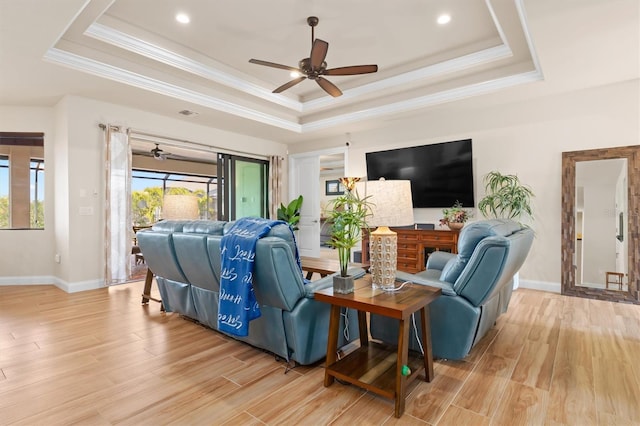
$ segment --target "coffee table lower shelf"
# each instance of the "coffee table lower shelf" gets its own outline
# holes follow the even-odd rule
[[[362,346],[333,364],[326,367],[326,375],[353,384],[387,398],[393,399],[404,398],[404,395],[396,395],[396,380],[400,380],[402,366],[397,366],[397,347],[369,341],[366,346]],[[409,350],[407,365],[412,372],[406,377],[406,384],[411,383],[424,369],[424,360],[421,354]]]

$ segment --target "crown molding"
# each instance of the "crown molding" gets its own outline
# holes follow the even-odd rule
[[[85,35],[150,59],[207,79],[226,86],[299,112],[303,110],[300,102],[281,95],[275,95],[263,87],[249,82],[249,76],[239,73],[240,78],[225,72],[215,67],[209,66],[148,42],[102,24],[94,23],[85,30]]]
[[[492,16],[503,44],[497,46],[438,63],[343,91],[343,95],[338,98],[324,97],[302,102],[291,99],[283,95],[275,94],[261,86],[248,82],[250,77],[239,73],[240,79],[213,66],[209,66],[113,28],[99,23],[94,23],[87,28],[85,35],[144,57],[204,78],[245,93],[302,113],[308,113],[358,100],[357,98],[407,84],[417,83],[426,79],[457,72],[514,55],[507,43],[491,9]]]
[[[45,60],[100,77],[251,120],[296,133],[307,133],[340,125],[404,112],[479,95],[525,83],[542,80],[543,76],[527,24],[523,0],[513,0],[534,67],[531,71],[468,85],[383,105],[335,115],[301,124],[295,119],[282,118],[230,101],[224,100],[111,65],[55,47],[50,48],[44,55]],[[345,106],[362,98],[403,86],[420,83],[427,80],[514,56],[492,5],[492,0],[484,0],[502,41],[499,45],[346,90],[340,98],[323,97],[303,102],[278,94],[274,94],[260,85],[250,82],[250,77],[245,74],[233,75],[223,70],[225,66],[214,60],[208,65],[128,34],[113,27],[95,22],[88,26],[84,35],[158,62],[259,98],[302,114],[314,112],[339,105]]]
[[[390,114],[394,114],[483,94],[509,87],[542,79],[542,73],[538,70],[465,86],[377,107],[356,111],[310,122],[301,124],[235,104],[167,83],[58,49],[53,47],[46,52],[43,59],[94,75],[206,107],[298,133],[306,133],[339,125],[378,117]]]
[[[305,102],[303,105],[303,112],[309,112],[349,101],[361,96],[400,86],[406,84],[415,83],[426,79],[457,72],[476,66],[509,57],[513,55],[512,51],[504,44],[496,47],[486,49],[456,58],[394,76],[381,80],[343,91],[343,95],[338,98],[334,98],[324,97]]]
[[[537,70],[523,73],[443,91],[407,100],[355,112],[340,115],[303,124],[301,133],[306,133],[335,126],[404,112],[435,105],[489,93],[502,89],[526,83],[542,80],[542,74]]]
[[[301,125],[292,121],[281,118],[206,95],[168,83],[97,61],[56,48],[51,48],[44,54],[44,59],[50,62],[56,63],[100,77],[115,81],[153,92],[210,108],[216,110],[295,132],[301,133]]]

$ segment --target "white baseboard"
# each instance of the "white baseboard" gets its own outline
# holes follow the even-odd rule
[[[528,280],[520,279],[519,283],[519,287],[522,288],[544,291],[561,294],[561,287],[560,283],[548,282]]]
[[[58,279],[56,279],[55,285],[62,290],[68,293],[73,293],[82,291],[93,290],[105,287],[104,280],[90,280],[78,282],[71,283]]]
[[[62,280],[56,277],[50,276],[30,276],[28,277],[0,277],[0,286],[19,285],[53,285],[68,293],[73,293],[81,291],[92,290],[105,287],[104,284],[104,280],[97,279],[71,283]]]
[[[4,286],[15,285],[55,285],[56,277],[52,276],[22,276],[18,277],[0,277],[0,285]]]

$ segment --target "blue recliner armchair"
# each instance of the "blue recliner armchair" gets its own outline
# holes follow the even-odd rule
[[[532,244],[534,235],[531,229],[511,220],[495,219],[471,223],[464,227],[459,237],[457,254],[435,252],[429,256],[425,271],[415,274],[398,272],[398,279],[441,288],[443,294],[430,305],[430,320],[432,339],[432,349],[434,357],[457,360],[463,359],[471,349],[494,325],[499,315],[507,311],[513,288],[513,278],[524,262]],[[397,342],[397,321],[372,314],[370,327],[372,338],[389,342]],[[420,349],[412,329],[409,347],[415,350]]]

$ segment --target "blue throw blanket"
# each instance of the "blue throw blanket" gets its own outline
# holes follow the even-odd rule
[[[259,238],[268,234],[272,227],[278,224],[287,224],[283,221],[276,221],[260,218],[242,218],[237,220],[221,241],[221,268],[218,325],[219,330],[237,336],[248,336],[249,321],[261,316],[259,305],[256,300],[252,285],[256,243]],[[300,262],[297,248],[295,256],[300,267]]]

